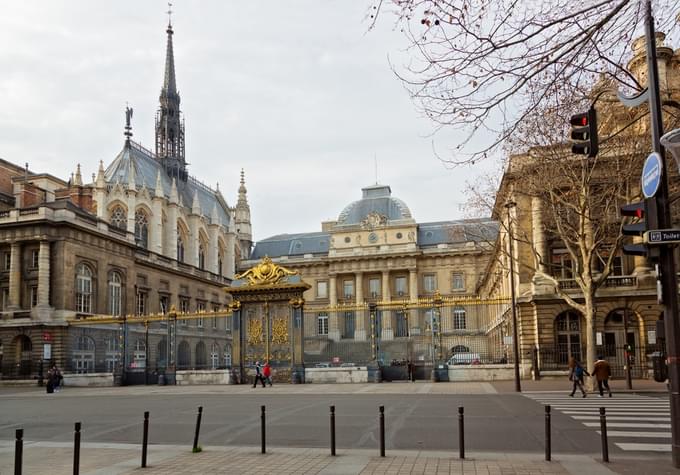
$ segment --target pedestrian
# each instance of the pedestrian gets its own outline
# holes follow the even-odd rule
[[[414,366],[413,362],[409,359],[407,362],[408,375],[408,379],[412,382],[415,382],[415,375]]]
[[[254,389],[257,385],[258,381],[262,382],[262,387],[265,387],[265,383],[264,379],[262,375],[262,369],[259,361],[256,361],[255,366],[255,377],[253,385]]]
[[[581,390],[583,399],[587,396],[583,385],[584,379],[584,375],[590,375],[583,367],[580,363],[576,358],[572,356],[569,361],[569,380],[573,382],[572,391],[568,396],[573,397],[575,392],[577,388]]]
[[[264,366],[263,369],[263,377],[264,375],[263,381],[269,384],[270,388],[271,387],[273,386],[272,382],[271,373],[271,368],[268,361],[266,361]]]
[[[54,391],[54,379],[53,370],[50,368],[47,373],[46,384],[46,390],[47,394],[52,394]]]
[[[59,392],[62,385],[63,376],[62,375],[56,364],[54,364],[51,370],[53,375],[53,386],[54,392]]]
[[[599,397],[603,397],[603,388],[607,389],[609,397],[612,397],[612,392],[609,386],[608,380],[611,376],[611,368],[608,362],[604,359],[602,355],[598,355],[592,373],[595,377],[597,381],[599,393]]]

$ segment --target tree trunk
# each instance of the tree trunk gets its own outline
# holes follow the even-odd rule
[[[595,355],[596,346],[595,335],[595,313],[594,296],[589,293],[584,293],[586,313],[585,311],[586,329],[586,360],[584,365],[586,370],[590,373],[593,369],[596,360]],[[586,378],[586,388],[591,393],[594,389],[594,383],[593,378]]]

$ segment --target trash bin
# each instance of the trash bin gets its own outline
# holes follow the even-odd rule
[[[448,368],[448,364],[437,364],[435,371],[435,381],[438,382],[449,382]]]
[[[165,375],[161,373],[161,374],[158,375],[158,384],[159,386],[163,386],[167,384],[166,383]]]
[[[653,374],[654,380],[658,382],[662,382],[666,381],[667,377],[667,365],[664,356],[661,352],[655,352],[651,354]]]

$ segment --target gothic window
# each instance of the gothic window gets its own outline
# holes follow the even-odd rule
[[[184,242],[182,237],[178,231],[177,246],[177,260],[180,262],[184,262],[185,256],[185,251]]]
[[[123,230],[127,228],[127,215],[125,209],[121,206],[115,206],[111,213],[110,220],[110,224],[115,227]]]
[[[110,272],[108,285],[109,293],[109,314],[116,316],[120,316],[122,313],[122,278],[119,272]]]
[[[93,273],[89,266],[83,263],[81,263],[76,269],[76,312],[88,313],[92,313],[93,287],[92,281],[93,279]]]
[[[222,276],[223,274],[223,251],[224,250],[220,249],[218,255],[218,265],[217,270],[219,275]]]
[[[199,268],[202,270],[206,269],[205,268],[205,246],[203,242],[199,243],[198,260]]]
[[[148,218],[145,212],[141,210],[137,210],[135,214],[135,238],[138,245],[144,248],[148,248]]]

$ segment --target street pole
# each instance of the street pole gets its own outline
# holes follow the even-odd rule
[[[431,335],[432,368],[431,375],[431,381],[436,383],[436,374],[435,351],[435,334],[434,330],[435,312],[435,305],[433,299],[433,305],[431,309],[430,319]]]
[[[509,201],[504,205],[507,210],[508,222],[509,252],[510,267],[509,272],[511,292],[511,306],[513,325],[513,340],[515,392],[521,392],[520,374],[519,367],[519,361],[520,357],[519,353],[518,332],[518,327],[516,311],[515,279],[514,270],[513,243],[512,225],[511,214],[511,210],[517,206],[517,203],[513,201]]]
[[[678,290],[673,249],[671,245],[659,245],[659,276],[662,294],[659,299],[663,307],[663,312],[665,329],[670,396],[672,457],[674,467],[680,468],[680,344],[680,322],[678,318]],[[649,217],[658,222],[649,221],[649,229],[663,229],[671,227],[670,208],[668,189],[668,171],[665,154],[660,139],[663,133],[662,115],[659,86],[655,31],[651,8],[651,0],[645,0],[645,11],[646,50],[648,70],[648,96],[651,121],[651,137],[654,151],[660,154],[663,172],[659,191],[655,198],[657,215]]]

